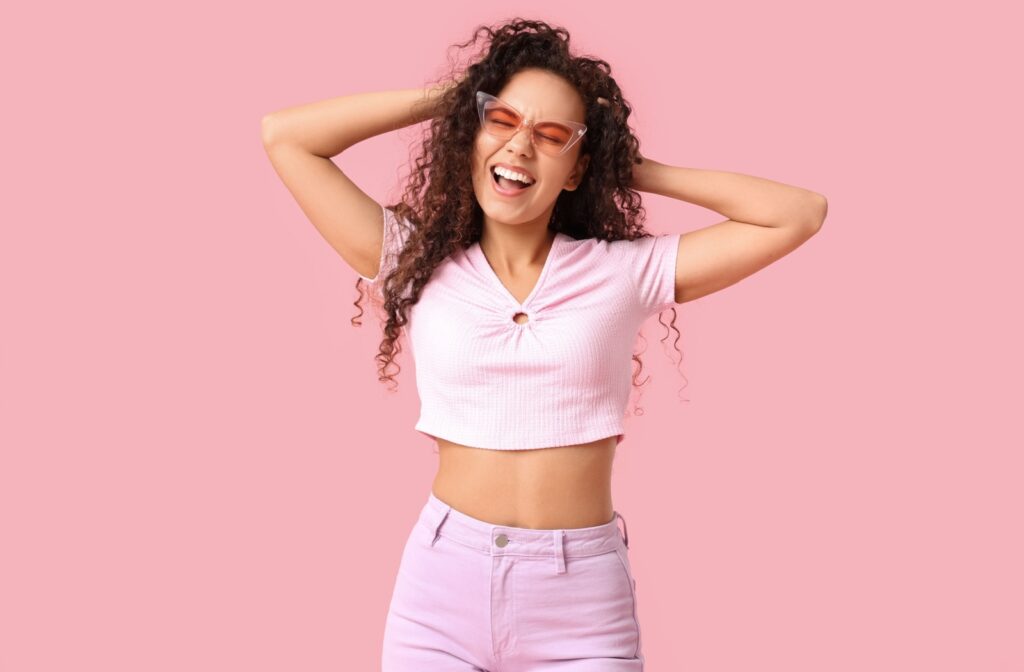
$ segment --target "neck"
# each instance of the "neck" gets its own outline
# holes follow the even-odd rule
[[[556,235],[554,231],[547,229],[546,219],[544,224],[531,226],[523,225],[513,226],[485,223],[480,242],[480,246],[492,267],[499,272],[515,272],[520,269],[543,265]]]

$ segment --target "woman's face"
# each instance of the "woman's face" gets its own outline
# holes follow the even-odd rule
[[[546,228],[557,198],[563,189],[576,190],[589,162],[589,155],[581,153],[582,139],[560,156],[550,156],[532,145],[529,129],[524,127],[510,139],[504,140],[478,128],[471,161],[474,191],[486,219],[510,225],[539,223]],[[564,120],[585,123],[585,107],[577,91],[561,77],[544,70],[533,68],[517,72],[496,96],[519,111],[528,120]],[[535,180],[532,184],[516,196],[507,196],[496,191],[492,169],[498,162],[519,167]]]

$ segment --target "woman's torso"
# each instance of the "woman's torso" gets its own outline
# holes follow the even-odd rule
[[[584,444],[525,450],[496,450],[468,447],[438,438],[440,465],[432,487],[433,494],[455,509],[475,518],[499,525],[537,529],[567,529],[602,525],[612,520],[614,515],[611,496],[611,474],[617,440],[615,435]]]

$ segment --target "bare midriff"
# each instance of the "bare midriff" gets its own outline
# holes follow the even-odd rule
[[[614,515],[611,494],[611,475],[617,440],[615,435],[588,443],[526,450],[499,450],[475,448],[435,438],[439,447],[440,465],[432,487],[433,494],[451,507],[470,516],[493,524],[534,529],[566,529],[596,526],[610,522]]]

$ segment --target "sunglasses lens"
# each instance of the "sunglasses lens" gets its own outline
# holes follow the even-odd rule
[[[540,122],[533,127],[533,140],[538,149],[549,154],[559,154],[573,137],[574,130],[565,125],[554,122]],[[483,114],[483,126],[486,131],[498,137],[509,139],[520,127],[521,119],[517,113],[499,105],[487,105]]]
[[[564,125],[552,122],[547,122],[542,124],[538,124],[534,129],[534,137],[539,146],[548,145],[552,148],[560,150],[570,141],[573,135],[573,130]]]
[[[488,107],[484,113],[484,123],[486,130],[497,135],[504,135],[510,137],[519,125],[520,121],[519,116],[506,108],[500,107]]]

